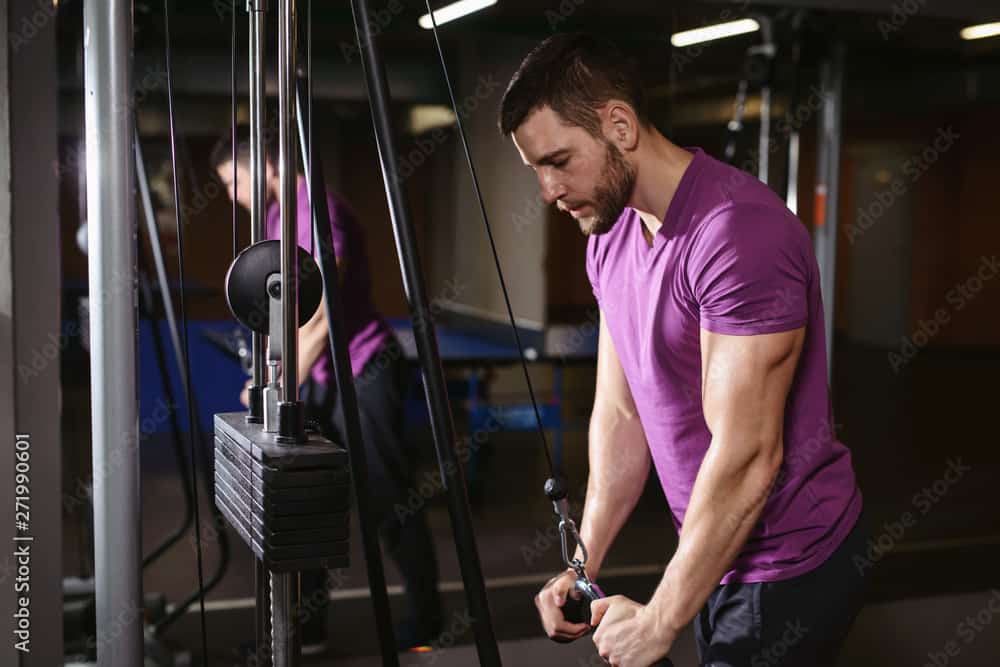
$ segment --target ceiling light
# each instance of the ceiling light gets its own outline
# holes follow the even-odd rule
[[[989,23],[970,26],[965,28],[960,31],[960,36],[966,40],[970,40],[981,39],[1000,35],[1000,22]]]
[[[760,27],[759,23],[752,19],[743,19],[735,21],[727,22],[676,33],[671,36],[671,44],[676,47],[684,47],[700,43],[758,31]]]
[[[460,0],[433,11],[433,17],[434,21],[438,26],[491,6],[496,4],[497,0]],[[425,14],[419,18],[418,22],[421,27],[425,29],[431,29],[433,26],[430,14]]]

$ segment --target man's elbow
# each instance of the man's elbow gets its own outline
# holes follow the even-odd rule
[[[609,432],[627,428],[630,424],[639,424],[639,417],[634,405],[623,402],[614,402],[607,400],[596,400],[592,409],[589,426],[589,436],[593,438]]]

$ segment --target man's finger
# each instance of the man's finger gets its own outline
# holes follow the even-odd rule
[[[567,585],[557,582],[545,590],[545,593],[547,593],[548,601],[557,608],[561,608],[565,604],[567,591]]]
[[[571,624],[564,621],[560,621],[547,634],[551,640],[562,643],[566,643],[574,641],[587,634],[591,628],[585,624]]]
[[[595,600],[591,604],[591,626],[598,626],[611,603],[611,598],[604,598]]]
[[[587,633],[590,629],[590,625],[569,622],[565,619],[560,608],[552,605],[549,601],[543,599],[536,601],[541,620],[547,636],[556,641],[572,641]]]
[[[540,613],[545,627],[550,630],[549,634],[560,633],[569,635],[575,638],[590,630],[590,626],[585,623],[572,623],[566,620],[560,608],[549,605],[543,605],[540,609]]]

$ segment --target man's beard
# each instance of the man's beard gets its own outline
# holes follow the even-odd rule
[[[606,160],[594,196],[595,215],[577,219],[581,230],[586,236],[605,234],[611,230],[624,210],[635,186],[636,175],[635,168],[628,163],[619,149],[612,143],[606,141]]]

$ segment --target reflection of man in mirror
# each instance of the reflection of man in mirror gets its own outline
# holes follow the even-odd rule
[[[403,411],[410,368],[392,331],[374,305],[363,231],[346,201],[328,193],[328,207],[342,299],[342,317],[356,390],[371,489],[371,506],[383,543],[402,574],[407,595],[407,617],[397,626],[396,637],[402,648],[428,644],[440,632],[442,622],[436,557],[422,507],[399,514],[394,508],[407,505],[408,493],[414,488],[415,444],[404,436]],[[321,304],[315,315],[298,331],[298,376],[301,380],[300,396],[305,405],[307,419],[318,421],[329,438],[345,443],[342,415],[336,390],[325,305]],[[231,134],[224,135],[211,152],[211,162],[231,198],[249,211],[251,201],[249,129],[241,128],[237,130],[236,191],[233,186],[234,173]],[[325,649],[327,594],[312,594],[324,584],[324,573],[303,573],[302,598],[320,602],[305,619],[303,653],[318,653]],[[266,217],[265,229],[268,240],[280,238],[279,173],[269,156],[277,155],[277,145],[269,145],[265,167]],[[304,177],[300,174],[297,181],[297,243],[307,251],[314,249],[308,194]],[[240,398],[247,404],[246,388]]]

